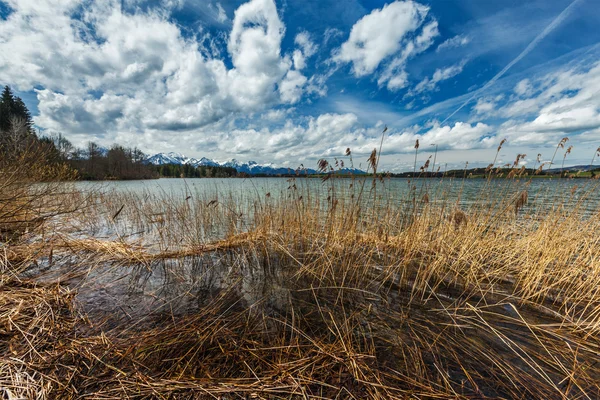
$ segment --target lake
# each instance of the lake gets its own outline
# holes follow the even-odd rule
[[[376,196],[379,201],[394,202],[412,201],[413,198],[422,199],[426,192],[430,202],[457,202],[465,207],[478,203],[504,199],[527,190],[529,207],[550,206],[558,204],[570,206],[581,202],[585,211],[595,211],[600,201],[599,181],[590,179],[497,179],[493,180],[460,178],[424,179],[389,178],[378,181],[374,190],[372,177],[356,177],[354,178],[336,178],[325,181],[315,178],[210,178],[171,179],[91,182],[83,181],[74,183],[75,188],[84,191],[97,190],[104,193],[127,193],[142,196],[167,196],[174,200],[178,199],[184,200],[190,196],[200,196],[206,199],[231,196],[237,199],[261,199],[267,196],[277,198],[309,195],[315,198],[326,199],[333,194],[339,198],[347,198],[360,195],[362,190],[362,199],[372,199]]]

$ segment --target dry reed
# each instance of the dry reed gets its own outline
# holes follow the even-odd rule
[[[0,393],[6,398],[84,398],[105,399],[128,398],[494,398],[596,398],[600,396],[599,334],[600,330],[600,226],[598,210],[587,207],[597,187],[593,184],[543,202],[531,192],[516,162],[508,185],[484,183],[475,203],[468,205],[454,199],[462,195],[461,181],[411,187],[403,201],[390,197],[385,178],[375,182],[383,188],[370,196],[362,179],[330,181],[318,191],[293,179],[282,193],[252,196],[186,194],[181,200],[174,195],[96,193],[79,196],[74,203],[81,209],[64,216],[56,215],[19,240],[0,246]],[[376,150],[371,158],[373,171],[377,170]],[[329,163],[322,162],[321,169],[331,172]]]

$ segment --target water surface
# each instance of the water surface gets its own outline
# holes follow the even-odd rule
[[[231,197],[239,199],[261,199],[265,197],[296,197],[309,195],[315,198],[325,199],[335,196],[345,198],[377,199],[386,202],[398,202],[420,200],[427,194],[428,201],[456,202],[464,206],[505,199],[527,190],[529,207],[551,206],[561,204],[569,207],[579,203],[586,212],[594,211],[600,202],[600,181],[589,179],[527,179],[497,179],[493,180],[461,178],[427,179],[416,179],[394,178],[379,180],[373,185],[372,177],[337,178],[324,181],[319,178],[277,178],[207,178],[140,180],[129,181],[75,182],[75,187],[86,192],[93,189],[106,193],[127,193],[148,196],[168,196],[173,199],[185,199],[191,196],[202,196],[206,198]]]

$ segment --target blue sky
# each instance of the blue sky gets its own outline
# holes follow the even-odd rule
[[[340,157],[351,147],[356,164],[364,163],[372,149],[379,146],[384,125],[389,127],[383,142],[382,168],[393,171],[412,170],[415,140],[420,140],[420,163],[438,146],[438,164],[484,166],[492,161],[500,140],[507,139],[498,163],[512,162],[519,153],[527,154],[523,162],[531,166],[539,159],[549,161],[560,138],[568,136],[573,149],[565,164],[588,164],[600,142],[600,11],[597,0],[555,1],[398,1],[262,0],[240,1],[154,0],[0,0],[0,84],[12,86],[34,113],[36,125],[47,133],[61,132],[81,147],[90,139],[107,146],[114,142],[139,147],[149,154],[174,151],[193,157],[207,156],[221,161],[233,158],[295,167],[301,164],[314,168],[318,159]]]

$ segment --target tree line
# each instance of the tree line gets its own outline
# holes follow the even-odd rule
[[[52,174],[61,179],[67,178],[88,180],[147,179],[162,177],[229,177],[236,176],[237,172],[234,168],[201,166],[197,168],[189,165],[166,165],[156,166],[145,163],[147,156],[140,149],[126,147],[116,144],[106,149],[94,142],[89,142],[85,148],[77,148],[61,134],[56,134],[45,136],[35,132],[32,116],[22,99],[15,95],[9,86],[5,86],[0,97],[0,165],[29,165],[44,166],[30,169],[31,179],[52,179]],[[47,172],[56,170],[61,170],[61,174]]]
[[[238,176],[238,173],[236,169],[231,167],[215,166],[194,166],[186,164],[181,165],[177,164],[165,164],[156,166],[157,171],[161,177],[178,178],[225,178]]]

